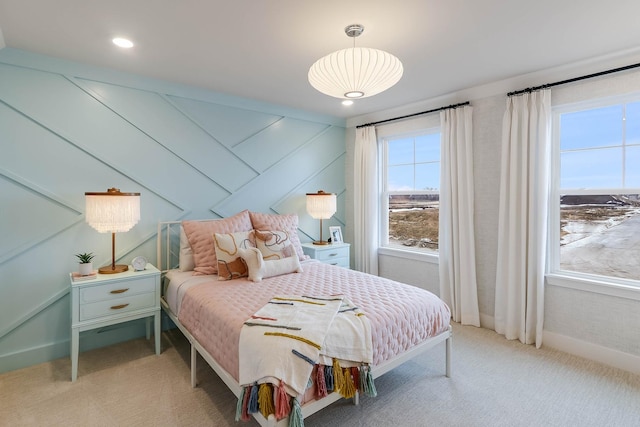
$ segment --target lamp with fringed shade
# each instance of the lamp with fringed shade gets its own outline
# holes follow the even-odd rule
[[[116,265],[115,260],[115,233],[128,231],[140,221],[140,193],[122,193],[118,188],[111,188],[104,192],[85,192],[85,199],[86,203],[85,220],[90,226],[101,233],[112,233],[112,264],[99,269],[99,274],[108,274],[124,272],[128,270],[128,265]]]
[[[327,193],[321,190],[316,193],[306,193],[306,207],[307,211],[312,218],[320,220],[320,238],[318,241],[314,241],[313,244],[320,245],[326,244],[328,243],[322,239],[322,219],[330,219],[337,210],[337,206],[336,195],[332,193]]]

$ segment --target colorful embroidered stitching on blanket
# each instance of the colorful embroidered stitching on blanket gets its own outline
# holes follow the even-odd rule
[[[250,414],[260,411],[267,419],[271,415],[281,419],[291,414],[289,425],[303,425],[298,398],[316,380],[316,397],[324,397],[333,390],[348,398],[353,397],[358,390],[370,396],[377,395],[369,367],[373,359],[371,325],[364,312],[341,295],[329,296],[276,296],[246,321],[241,331],[239,349],[239,382],[242,387],[242,393],[238,401],[236,419],[248,420]],[[316,378],[310,377],[313,371]]]

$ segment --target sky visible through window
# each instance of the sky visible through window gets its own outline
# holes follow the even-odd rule
[[[387,155],[386,159],[387,181],[386,191],[390,192],[388,202],[388,246],[423,252],[437,253],[438,249],[440,160],[440,133],[436,130],[419,135],[388,140],[386,144]]]
[[[560,188],[565,189],[630,188],[640,188],[640,102],[635,102],[562,114],[560,123],[561,177]]]
[[[640,188],[640,102],[626,103],[562,114],[560,127],[561,173],[560,188],[565,189],[632,188]],[[438,190],[440,177],[440,133],[431,133],[424,135],[393,140],[388,143],[388,165],[387,190],[393,191]]]
[[[438,190],[440,178],[440,133],[431,133],[418,136],[392,140],[388,144],[388,152],[387,187],[388,191]]]
[[[627,279],[640,280],[640,267],[636,261],[640,255],[640,217],[640,198],[637,193],[640,186],[640,101],[592,108],[561,114],[559,123],[560,163],[560,270]]]

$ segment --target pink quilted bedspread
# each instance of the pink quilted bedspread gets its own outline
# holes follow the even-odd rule
[[[244,321],[266,304],[272,296],[281,294],[318,296],[336,294],[343,294],[366,313],[371,322],[373,343],[373,357],[375,366],[448,329],[450,318],[450,309],[437,296],[423,289],[367,274],[318,262],[303,263],[304,273],[294,273],[265,279],[258,283],[242,279],[227,281],[218,281],[216,276],[212,276],[212,280],[190,288],[183,298],[180,310],[179,320],[227,372],[238,380],[238,349],[240,333]]]

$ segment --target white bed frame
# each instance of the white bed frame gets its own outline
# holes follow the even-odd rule
[[[180,322],[175,314],[171,311],[163,295],[161,299],[162,308],[188,340],[191,346],[190,362],[191,382],[192,387],[197,387],[196,368],[197,355],[200,354],[233,393],[238,398],[242,392],[239,384],[207,351],[189,332]],[[407,361],[445,341],[445,377],[451,377],[451,356],[452,330],[450,325],[448,330],[427,340],[405,352],[370,369],[374,379],[386,373]],[[180,221],[158,222],[157,247],[157,256],[158,268],[164,275],[168,270],[178,267],[180,231]],[[301,406],[303,418],[306,418],[342,398],[339,393],[334,392],[323,398],[308,402]],[[262,427],[285,427],[289,424],[287,418],[278,421],[272,416],[267,419],[260,412],[252,414]],[[357,392],[353,403],[358,404],[359,396]]]

